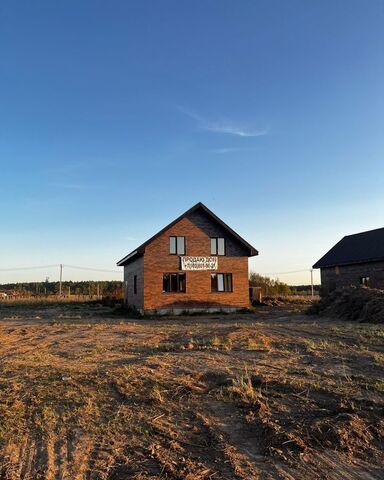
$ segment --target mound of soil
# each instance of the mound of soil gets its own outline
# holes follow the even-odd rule
[[[371,289],[362,287],[351,287],[337,290],[336,290],[314,304],[309,308],[308,313],[334,317],[351,321],[377,323],[384,323],[384,290]]]

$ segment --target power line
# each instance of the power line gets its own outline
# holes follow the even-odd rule
[[[0,271],[6,272],[9,271],[13,271],[34,270],[41,269],[56,268],[60,267],[60,264],[50,264],[52,265],[32,266],[16,267],[4,268],[0,268]],[[121,273],[121,271],[117,270],[102,269],[98,268],[89,267],[74,265],[62,264],[62,267],[73,269],[89,271],[101,272],[110,273]],[[264,273],[258,272],[262,275],[271,275],[273,276],[278,275],[299,273],[306,272],[311,272],[312,269],[303,269],[299,270],[280,272],[272,272]]]
[[[63,267],[68,268],[76,269],[80,270],[93,271],[111,273],[117,273],[121,274],[123,272],[115,270],[102,269],[87,267],[78,266],[63,264]]]
[[[276,275],[289,274],[305,272],[309,272],[313,269],[302,269],[304,270],[289,271],[285,272],[265,273],[259,273],[262,275]]]
[[[44,269],[51,268],[55,268],[59,267],[59,263],[54,265],[35,266],[25,267],[21,267],[5,268],[1,268],[0,271],[16,271],[31,270]]]
[[[309,268],[311,269],[305,269],[293,271],[269,273],[260,273],[260,275],[265,276],[275,276],[287,274],[301,273],[305,272],[310,273],[311,281],[311,296],[314,297],[314,287],[313,272],[313,268]]]
[[[40,269],[56,268],[60,267],[60,264],[52,264],[50,265],[34,266],[16,267],[4,268],[0,268],[0,271],[4,272],[11,271],[35,270]],[[121,273],[121,271],[115,270],[104,269],[89,267],[74,265],[62,264],[62,267],[73,269],[88,271],[102,272],[109,273]],[[262,275],[271,275],[273,276],[278,275],[300,273],[305,272],[309,272],[313,269],[302,269],[300,270],[280,272],[259,273]]]
[[[55,268],[67,268],[80,270],[111,273],[116,273],[121,274],[122,272],[117,270],[113,270],[103,269],[88,267],[78,266],[63,264],[51,264],[53,265],[30,266],[18,267],[0,268],[0,272],[9,272],[16,271],[33,270]]]

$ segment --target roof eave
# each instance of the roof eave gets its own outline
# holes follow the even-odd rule
[[[207,207],[201,202],[199,202],[178,217],[142,244],[135,250],[129,254],[117,263],[118,266],[124,266],[135,258],[137,257],[132,255],[136,252],[139,254],[143,254],[145,251],[145,247],[178,222],[183,218],[187,216],[199,208],[201,208],[209,215],[213,218],[220,224],[229,232],[241,243],[247,248],[249,249],[249,257],[255,256],[259,254],[258,250],[256,249],[245,240],[230,227],[218,217]]]
[[[119,261],[117,262],[117,266],[124,266],[126,265],[140,256],[144,253],[144,249],[136,249],[126,256]]]
[[[222,220],[213,212],[201,202],[197,203],[193,209],[196,208],[200,207],[210,215],[220,224],[236,238],[236,239],[250,250],[250,257],[258,255],[259,251],[250,244],[236,232]]]
[[[317,262],[315,263],[312,268],[316,269],[321,268],[329,268],[339,266],[345,266],[362,264],[367,263],[371,263],[380,262],[384,261],[384,257],[377,257],[379,258],[365,259],[354,261],[342,262],[327,264],[326,263],[322,264],[323,263]]]

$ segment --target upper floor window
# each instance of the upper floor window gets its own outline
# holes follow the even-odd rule
[[[169,253],[173,255],[185,255],[185,237],[183,236],[170,236],[169,239]]]
[[[226,239],[222,238],[214,237],[216,238],[211,238],[211,255],[226,255],[225,240]]]

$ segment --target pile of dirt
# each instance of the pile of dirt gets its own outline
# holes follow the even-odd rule
[[[384,290],[371,289],[363,287],[350,287],[336,290],[311,306],[308,310],[308,314],[316,314],[324,316],[337,317],[341,319],[360,322],[379,323],[384,323]]]

